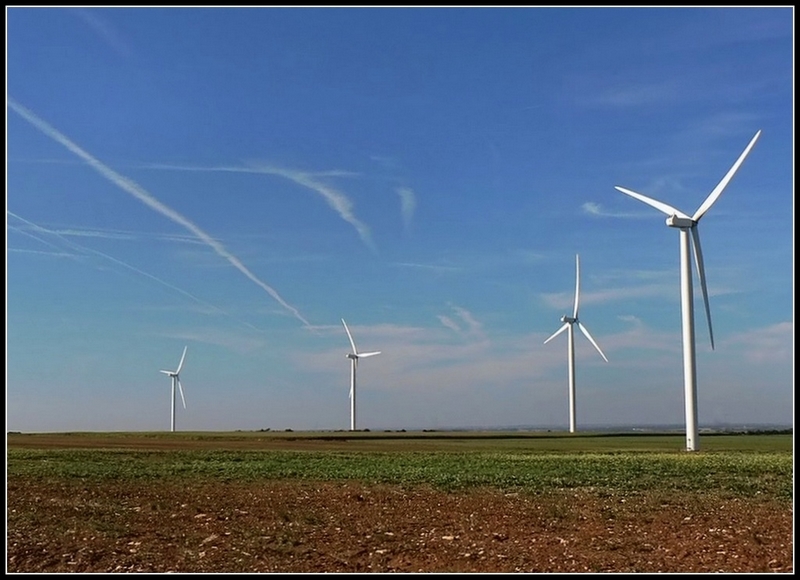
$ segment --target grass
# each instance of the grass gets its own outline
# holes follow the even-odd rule
[[[487,433],[285,433],[234,433],[84,434],[9,434],[7,442],[7,477],[85,480],[128,480],[199,479],[250,480],[265,479],[348,480],[409,485],[426,484],[449,490],[483,486],[538,492],[560,489],[590,488],[604,493],[631,493],[654,490],[708,492],[789,500],[793,499],[793,438],[791,434],[714,435],[701,437],[701,452],[682,452],[683,435],[513,434]]]
[[[649,451],[678,452],[686,446],[684,434],[643,433],[639,434],[582,432],[578,433],[526,431],[394,431],[388,432],[350,431],[307,431],[303,432],[283,431],[238,431],[234,432],[125,432],[99,433],[86,432],[66,433],[8,433],[7,447],[63,448],[97,447],[145,449],[174,448],[207,448],[234,449],[238,448],[323,449],[340,449],[369,451],[418,450],[444,451],[511,450],[582,452]],[[701,451],[793,451],[793,435],[789,433],[730,434],[722,433],[703,434],[700,438]]]

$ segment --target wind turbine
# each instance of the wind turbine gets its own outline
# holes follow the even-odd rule
[[[364,358],[380,354],[380,351],[361,353],[358,352],[356,345],[344,319],[341,320],[347,333],[353,351],[345,356],[351,360],[351,386],[350,390],[351,422],[350,431],[356,430],[356,371],[359,358]]]
[[[175,411],[176,389],[176,385],[180,393],[183,404],[185,410],[186,405],[179,374],[183,366],[188,346],[185,346],[183,353],[176,371],[160,370],[160,372],[166,374],[171,377],[171,431],[175,432]]]
[[[694,258],[702,291],[712,350],[714,349],[714,343],[704,266],[698,230],[699,221],[707,211],[714,204],[739,168],[761,134],[759,130],[726,174],[691,217],[672,206],[619,186],[614,187],[619,191],[651,206],[667,215],[666,224],[679,230],[680,238],[680,270],[681,292],[683,358],[685,400],[686,444],[687,452],[699,449],[697,416],[696,368],[692,276],[690,260],[690,246],[693,246]]]
[[[608,360],[585,326],[578,319],[579,303],[580,272],[579,267],[579,257],[576,253],[576,286],[573,313],[571,317],[566,315],[561,317],[561,321],[564,323],[557,331],[544,341],[545,344],[567,329],[568,333],[568,367],[569,389],[570,423],[570,433],[574,433],[576,429],[575,384],[574,328],[575,324],[592,344],[607,363]]]

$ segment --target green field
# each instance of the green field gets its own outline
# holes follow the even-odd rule
[[[711,434],[701,436],[701,450],[689,453],[683,450],[683,434],[624,434],[517,432],[238,432],[7,434],[7,473],[32,479],[141,480],[176,478],[239,480],[270,479],[357,480],[369,483],[426,484],[449,490],[480,486],[522,490],[534,493],[557,489],[587,488],[603,493],[629,493],[643,491],[691,491],[793,500],[793,434]]]

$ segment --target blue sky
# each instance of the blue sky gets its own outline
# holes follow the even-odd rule
[[[622,185],[693,214],[760,129],[761,136],[727,188],[700,223],[716,350],[712,350],[696,280],[698,423],[793,424],[794,344],[794,150],[793,7],[768,8],[481,8],[285,8],[183,9],[7,8],[7,429],[23,432],[169,430],[171,381],[158,370],[173,369],[188,345],[182,378],[188,408],[176,411],[177,430],[349,429],[349,343],[340,319],[345,318],[360,349],[383,352],[358,364],[358,429],[536,426],[568,427],[567,334],[543,344],[573,307],[576,253],[581,257],[580,318],[610,360],[606,363],[580,333],[575,333],[577,426],[684,424],[678,237],[660,212],[614,189]]]

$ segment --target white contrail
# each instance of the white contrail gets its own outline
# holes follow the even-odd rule
[[[55,257],[76,258],[76,256],[72,254],[65,252],[61,251],[57,252],[50,252],[41,250],[37,250],[16,248],[7,248],[7,253],[21,253],[42,255]],[[29,234],[20,230],[22,234],[23,233]]]
[[[175,291],[180,293],[198,303],[232,318],[258,332],[263,332],[262,330],[247,322],[239,320],[234,317],[224,310],[205,301],[155,276],[102,252],[81,245],[67,239],[59,233],[48,229],[34,223],[8,210],[7,214],[27,224],[36,230],[45,233],[56,236],[73,249],[98,255],[155,281]],[[60,250],[58,247],[22,229],[16,228],[19,232],[29,236],[47,245]],[[67,255],[77,259],[79,256],[68,254]]]
[[[149,234],[146,232],[140,232],[120,230],[100,229],[49,229],[51,233],[72,237],[87,237],[124,240],[134,240],[145,237],[167,241],[194,244],[204,244],[204,242],[193,236],[162,234]]]
[[[14,230],[58,251],[56,252],[46,252],[31,250],[13,249],[9,248],[8,251],[27,252],[33,252],[62,257],[67,257],[79,261],[82,256],[63,252],[62,248],[25,230],[10,225],[6,227],[11,230]],[[24,221],[26,221],[18,216],[7,210],[8,214]],[[38,229],[42,229],[37,226],[34,226]]]
[[[111,26],[109,22],[101,18],[94,12],[90,12],[85,9],[79,9],[74,13],[78,16],[117,53],[126,58],[131,57],[132,51],[124,41],[118,31]]]
[[[297,309],[290,305],[272,288],[257,277],[221,244],[189,220],[156,199],[139,185],[109,168],[23,106],[8,98],[8,105],[17,113],[47,136],[63,145],[69,150],[83,159],[95,170],[110,181],[163,215],[187,229],[213,249],[216,253],[227,260],[251,280],[260,286],[307,327],[312,325],[301,315]]]
[[[351,173],[340,171],[335,171],[311,173],[277,167],[276,166],[251,164],[251,167],[222,166],[206,167],[197,167],[163,164],[151,164],[146,166],[150,168],[184,171],[209,171],[243,173],[278,175],[310,189],[321,195],[340,216],[354,227],[362,240],[373,252],[377,251],[371,236],[370,228],[356,217],[352,209],[353,205],[350,199],[344,194],[330,186],[314,178],[318,176],[333,176],[352,175]]]

